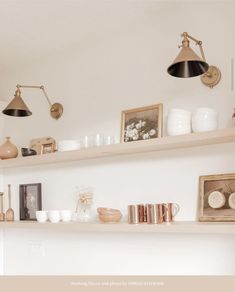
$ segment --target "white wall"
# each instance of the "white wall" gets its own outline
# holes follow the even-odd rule
[[[5,131],[19,147],[27,145],[32,138],[49,135],[57,139],[74,138],[98,132],[119,135],[120,125],[120,112],[124,109],[163,102],[165,117],[169,108],[176,107],[192,110],[200,106],[214,107],[220,114],[220,128],[231,126],[231,118],[235,101],[231,86],[230,62],[235,48],[235,43],[232,37],[235,31],[233,12],[235,7],[233,3],[223,1],[214,3],[211,10],[211,2],[168,2],[161,3],[152,1],[150,5],[142,7],[142,17],[125,29],[121,28],[97,38],[87,40],[62,50],[57,49],[53,55],[40,57],[34,63],[18,64],[14,71],[5,72],[5,80],[1,95],[7,98],[13,96],[15,83],[44,84],[53,98],[64,105],[64,116],[58,121],[52,120],[47,113],[47,105],[40,92],[25,89],[23,95],[34,115],[26,119],[5,118]],[[6,232],[4,274],[180,274],[235,274],[235,266],[231,259],[234,253],[234,236],[208,236],[99,234],[54,233],[10,230]],[[234,144],[223,145],[138,155],[121,158],[96,160],[55,166],[5,170],[4,190],[9,182],[13,185],[14,207],[18,210],[18,187],[19,183],[43,182],[43,205],[45,209],[58,208],[74,208],[76,199],[74,192],[75,186],[91,186],[94,190],[95,206],[103,206],[116,207],[124,210],[128,204],[133,203],[157,201],[177,201],[181,207],[177,220],[195,220],[197,211],[198,177],[205,174],[234,172]],[[222,73],[222,82],[212,90],[204,86],[198,78],[180,80],[167,75],[166,69],[178,52],[177,46],[180,42],[180,33],[186,31],[202,40],[208,62],[219,67]],[[115,259],[116,265],[111,264],[111,259]],[[132,1],[134,6],[140,3]]]

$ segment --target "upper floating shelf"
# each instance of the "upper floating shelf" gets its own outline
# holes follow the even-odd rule
[[[166,150],[175,149],[186,148],[226,143],[235,142],[235,127],[233,128],[228,128],[215,131],[205,132],[176,136],[171,136],[149,140],[117,144],[72,151],[58,152],[34,156],[25,157],[21,157],[0,161],[0,169],[8,168],[32,166],[58,163],[76,161],[108,157],[112,157],[124,155]]]

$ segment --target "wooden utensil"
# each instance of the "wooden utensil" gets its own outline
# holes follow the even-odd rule
[[[14,212],[12,208],[11,207],[11,186],[9,183],[8,188],[8,192],[9,206],[8,210],[6,212],[6,217],[5,215],[6,221],[14,221]]]
[[[5,221],[5,215],[3,211],[3,197],[4,193],[2,192],[0,192],[0,221]]]

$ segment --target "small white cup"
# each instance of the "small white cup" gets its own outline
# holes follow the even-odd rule
[[[39,223],[45,223],[48,219],[48,212],[46,211],[36,211],[36,218]]]
[[[73,212],[72,210],[62,210],[61,213],[61,218],[63,222],[70,222],[72,220]]]
[[[54,223],[58,223],[59,222],[61,218],[60,213],[58,210],[50,210],[48,213],[48,217],[50,221],[50,222]]]

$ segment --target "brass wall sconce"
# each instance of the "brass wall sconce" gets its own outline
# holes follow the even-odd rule
[[[57,120],[58,119],[62,116],[63,112],[63,107],[60,103],[56,103],[52,104],[47,93],[44,88],[44,86],[34,86],[20,85],[16,85],[17,89],[16,89],[14,97],[12,100],[8,105],[2,112],[6,115],[18,117],[23,117],[32,115],[32,113],[27,106],[23,100],[21,96],[21,93],[20,88],[30,88],[41,89],[43,92],[45,96],[50,107],[50,113],[51,117]]]
[[[205,85],[212,88],[217,84],[218,84],[221,78],[221,72],[217,67],[213,66],[209,66],[205,58],[204,52],[202,46],[202,42],[189,35],[186,31],[180,35],[183,37],[182,44],[179,48],[182,48],[180,52],[172,64],[167,69],[168,73],[174,77],[185,78],[193,77],[201,75],[201,80],[203,83]],[[191,49],[189,45],[190,43],[189,39],[193,40],[200,48],[201,58]]]

